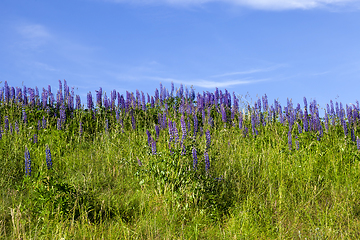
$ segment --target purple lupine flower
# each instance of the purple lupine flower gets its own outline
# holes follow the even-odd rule
[[[9,87],[9,94],[10,92],[9,97],[9,101],[11,102],[15,102],[15,88],[13,87]]]
[[[345,109],[344,111],[343,106],[341,102],[340,103],[340,109],[339,107],[340,113],[340,118],[344,118],[345,114]]]
[[[59,81],[59,92],[63,93],[62,92],[62,83],[60,79]]]
[[[31,176],[31,160],[29,150],[28,151],[27,147],[25,147],[25,173],[26,176]]]
[[[80,120],[79,125],[79,132],[80,138],[82,136],[83,132],[82,122]]]
[[[176,126],[176,122],[173,122],[173,129],[175,137],[175,142],[176,144],[179,140],[179,137],[178,130]]]
[[[355,129],[351,128],[351,140],[355,142],[355,137],[354,130]]]
[[[155,125],[156,138],[158,139],[159,137],[160,130],[159,125]]]
[[[24,123],[26,124],[27,122],[27,115],[25,111],[25,108],[23,108],[22,111],[22,118]]]
[[[332,100],[330,100],[330,113],[333,118],[335,116],[334,105]]]
[[[37,136],[37,134],[34,134],[33,137],[33,143],[35,143],[36,144],[38,139]]]
[[[299,141],[297,140],[295,141],[296,145],[296,149],[299,150]]]
[[[323,137],[323,128],[319,120],[319,136],[322,137]]]
[[[258,99],[257,103],[259,111],[261,111],[261,101],[262,100]]]
[[[193,167],[196,171],[198,162],[197,156],[197,152],[195,146],[192,151],[193,159]]]
[[[117,93],[115,89],[111,92],[111,107],[113,110],[115,106],[116,96],[117,98]]]
[[[116,113],[116,119],[118,123],[120,119],[120,110],[117,110]]]
[[[165,111],[163,114],[162,124],[161,125],[162,129],[166,129],[167,123],[166,125],[167,121],[167,116]]]
[[[347,125],[344,119],[342,122],[342,123],[344,131],[345,138],[347,135]]]
[[[46,155],[46,161],[47,167],[49,170],[52,169],[52,160],[51,153],[50,149],[48,145],[46,145],[46,151],[45,149]]]
[[[211,126],[213,126],[213,120],[211,116],[211,109],[212,108],[208,107],[208,124]]]
[[[42,121],[42,128],[45,129],[46,127],[46,121],[45,116],[43,116]]]
[[[57,120],[57,130],[61,130],[61,120],[59,117]]]
[[[179,96],[181,99],[183,96],[183,91],[184,93],[183,87],[182,83],[181,85],[180,83]]]
[[[150,96],[147,92],[147,103],[148,103],[152,102],[150,100]]]
[[[156,87],[155,94],[155,102],[156,104],[159,100],[159,92],[157,88]]]
[[[303,98],[304,104],[304,108],[307,109],[307,101],[306,97]]]
[[[325,112],[325,117],[324,122],[327,133],[329,131],[329,127],[328,122],[329,124],[328,114],[329,113]]]
[[[206,136],[206,148],[208,149],[210,147],[211,143],[211,137],[209,129],[208,129],[205,134]]]
[[[45,110],[47,103],[47,90],[46,92],[45,88],[43,88],[42,95],[42,106]]]
[[[131,122],[133,130],[137,129],[136,128],[136,123],[135,118],[133,113],[132,112],[131,117],[132,117]]]
[[[16,91],[17,89],[16,98],[18,103],[22,102],[23,101],[22,96],[22,92],[21,88],[18,88],[17,86]]]
[[[66,113],[64,104],[63,103],[60,107],[60,118],[62,123],[65,123],[66,121]]]
[[[76,105],[75,109],[80,110],[81,108],[81,100],[79,95],[76,95]]]
[[[265,113],[268,109],[268,98],[266,94],[263,96],[263,110]]]
[[[158,114],[158,123],[161,127],[162,123],[162,116],[160,112]]]
[[[356,142],[357,144],[357,148],[360,152],[360,140],[358,136]]]
[[[221,104],[220,109],[221,107],[222,120],[225,124],[227,120],[226,116],[226,112],[223,104],[222,106]]]
[[[309,131],[308,126],[308,113],[306,108],[304,114],[303,119],[304,131],[307,132]]]
[[[69,88],[65,79],[64,80],[64,99],[68,99],[67,98],[69,95]]]
[[[189,119],[187,122],[187,132],[189,132],[190,134],[191,130],[191,122]]]
[[[202,123],[205,123],[206,118],[205,114],[205,110],[202,108],[201,107],[202,119]]]
[[[106,92],[105,90],[103,101],[104,104],[102,105],[106,108],[104,109],[108,109],[109,105],[108,107],[108,103],[107,99],[108,101]]]
[[[99,107],[103,106],[102,105],[102,88],[100,87],[99,91],[96,91],[97,105]]]
[[[148,137],[148,144],[150,147],[151,143],[151,140],[152,138],[150,133],[148,129],[147,128],[146,133]]]
[[[204,154],[205,164],[205,171],[208,172],[210,168],[210,162],[209,157],[207,152],[205,150]]]
[[[41,121],[39,120],[38,119],[37,130],[40,131],[41,125]]]
[[[233,121],[235,116],[235,112],[234,107],[233,105],[231,108],[231,120]]]
[[[198,130],[198,121],[196,113],[193,115],[194,127],[194,137],[196,137],[196,134]]]
[[[152,152],[153,155],[156,155],[157,152],[156,147],[156,141],[155,140],[151,138],[151,142]]]
[[[28,103],[27,93],[27,89],[25,85],[23,88],[23,95],[24,105],[27,105]]]
[[[246,126],[243,131],[243,137],[246,137],[248,132],[248,128]]]
[[[145,96],[143,92],[142,93],[142,110],[145,111],[146,111],[146,105]]]
[[[120,124],[123,129],[124,127],[123,120],[124,119],[120,118]],[[123,131],[123,130],[122,129],[122,131]]]
[[[5,127],[4,125],[5,130],[9,130],[9,123],[8,116],[5,116]]]
[[[255,132],[255,123],[256,125],[255,120],[255,114],[251,114],[251,123],[253,135]]]
[[[151,96],[151,108],[154,108],[155,104],[155,102],[153,96]]]
[[[171,95],[169,96],[173,97],[174,89],[174,84],[175,83],[171,82]]]
[[[184,115],[182,115],[181,118],[181,122],[182,136],[182,141],[186,139],[187,134],[185,122]]]
[[[108,132],[109,130],[108,119],[106,119],[105,124],[105,131]]]
[[[238,118],[239,118],[239,129],[242,129],[243,123],[243,117],[241,111]]]
[[[179,108],[179,112],[182,114],[184,113],[184,103],[183,100],[180,104]]]
[[[7,102],[7,103],[11,100],[12,96],[12,88],[9,87],[7,81],[5,81],[4,86],[5,90],[4,88],[5,94],[5,102]]]
[[[19,133],[19,126],[17,121],[15,121],[15,130],[18,135]]]
[[[193,102],[195,98],[195,94],[196,96],[195,91],[194,89],[191,89],[190,98],[191,102]]]
[[[182,146],[181,155],[185,155],[186,153],[186,149],[184,144],[182,144]]]
[[[296,124],[298,125],[298,133],[301,134],[302,133],[302,129],[300,123]]]
[[[138,165],[141,167],[143,165],[139,158],[137,158]]]
[[[168,125],[169,139],[169,143],[171,143],[174,137],[173,128],[173,124],[171,120],[169,118],[168,120]]]
[[[11,123],[9,124],[10,134],[14,133],[13,132],[13,128]]]
[[[291,152],[292,148],[292,141],[291,132],[289,129],[288,136],[288,143],[289,149]]]

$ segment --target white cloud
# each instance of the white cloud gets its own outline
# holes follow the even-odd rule
[[[243,75],[256,73],[261,72],[266,72],[274,70],[277,68],[281,67],[280,66],[285,66],[283,65],[278,65],[278,66],[268,67],[270,68],[253,69],[248,70],[244,71],[230,72],[222,74],[210,76],[214,78],[229,76],[238,75]]]
[[[26,38],[32,39],[36,38],[37,39],[42,38],[46,38],[50,36],[50,35],[43,25],[36,24],[24,25],[18,28],[18,31]]]
[[[39,62],[33,61],[35,62],[31,62],[31,65],[38,68],[39,69],[49,71],[59,71],[59,69],[57,69],[50,65],[45,63]]]
[[[148,77],[148,79],[167,82],[173,82],[179,84],[183,84],[188,86],[192,86],[190,85],[206,88],[217,88],[215,87],[221,88],[239,85],[251,84],[259,82],[262,82],[270,80],[270,78],[260,79],[240,79],[234,80],[216,81],[202,80],[204,79],[194,80],[185,80],[185,81],[177,79],[170,78],[154,77]]]
[[[45,27],[39,24],[24,24],[22,25],[21,25],[16,28],[18,33],[21,35],[22,39],[22,46],[26,48],[36,48],[46,43],[51,37],[50,33],[49,33]]]
[[[160,4],[164,3],[167,4],[184,6],[193,5],[199,5],[211,2],[222,2],[236,5],[241,6],[245,6],[250,8],[266,10],[277,10],[300,9],[309,9],[326,7],[341,6],[349,6],[360,2],[357,0],[105,0],[103,1],[112,2],[124,3],[126,2],[134,4]]]

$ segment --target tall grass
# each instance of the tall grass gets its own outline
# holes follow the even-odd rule
[[[283,108],[278,101],[269,104],[266,95],[251,105],[240,102],[239,97],[217,90],[213,93],[197,93],[192,89],[172,88],[170,92],[161,85],[154,96],[146,96],[141,92],[121,94],[113,90],[109,97],[99,89],[94,100],[89,92],[86,105],[80,103],[80,97],[71,92],[66,82],[60,84],[56,96],[49,87],[40,94],[38,89],[11,87],[6,82],[0,90],[0,234],[2,239],[289,239],[356,239],[360,237],[359,142],[359,105],[328,104],[323,118],[318,117],[321,110],[315,101],[294,107],[290,99]]]

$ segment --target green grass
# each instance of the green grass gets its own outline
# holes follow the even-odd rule
[[[201,113],[198,118],[203,130],[210,129],[212,141],[208,151],[210,158],[210,171],[205,173],[204,154],[206,143],[205,135],[185,139],[186,154],[182,156],[180,144],[172,145],[172,155],[168,148],[169,135],[168,129],[161,130],[156,146],[157,154],[153,155],[147,141],[146,128],[156,137],[154,128],[160,108],[134,111],[136,130],[132,129],[130,115],[122,112],[124,127],[117,123],[114,112],[102,110],[97,113],[94,121],[89,111],[75,110],[72,118],[68,117],[64,129],[57,131],[55,118],[44,110],[26,107],[28,121],[25,125],[21,118],[21,106],[3,103],[0,107],[0,123],[4,130],[4,116],[8,116],[13,127],[16,120],[19,124],[19,133],[4,131],[0,143],[0,239],[360,239],[360,193],[359,182],[360,170],[359,153],[354,142],[345,137],[341,125],[331,126],[319,142],[314,132],[297,133],[297,124],[292,131],[293,136],[297,135],[301,147],[296,151],[294,138],[292,151],[288,147],[288,127],[276,122],[259,127],[259,136],[252,136],[248,115],[245,123],[249,128],[249,135],[243,138],[243,131],[238,128],[238,119],[234,123],[235,127],[222,124],[220,113],[212,112],[215,123],[214,127],[201,123]],[[25,145],[29,150],[32,163],[32,176],[24,176],[24,157]],[[47,170],[45,150],[47,144],[51,150],[53,169]],[[170,119],[176,120],[181,140],[180,115],[170,110]],[[192,148],[197,148],[198,170],[193,171]],[[37,130],[37,123],[44,115],[47,120],[47,128]],[[79,120],[83,123],[84,133],[79,135]],[[109,130],[105,131],[105,119],[109,119]],[[36,133],[39,141],[34,144],[32,138]],[[144,164],[139,167],[137,158]],[[222,176],[221,180],[214,179]]]

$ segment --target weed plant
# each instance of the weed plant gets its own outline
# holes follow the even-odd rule
[[[360,239],[360,197],[359,182],[360,170],[359,103],[344,106],[331,101],[324,110],[324,117],[320,119],[320,109],[315,100],[294,106],[290,99],[284,107],[277,101],[270,105],[266,95],[251,104],[245,104],[240,97],[226,91],[195,93],[194,89],[172,87],[170,91],[161,85],[152,97],[141,92],[121,94],[113,90],[109,97],[99,89],[94,100],[90,91],[85,106],[65,82],[59,81],[59,88],[55,95],[49,85],[40,96],[39,89],[12,87],[6,82],[0,90],[0,239]]]

